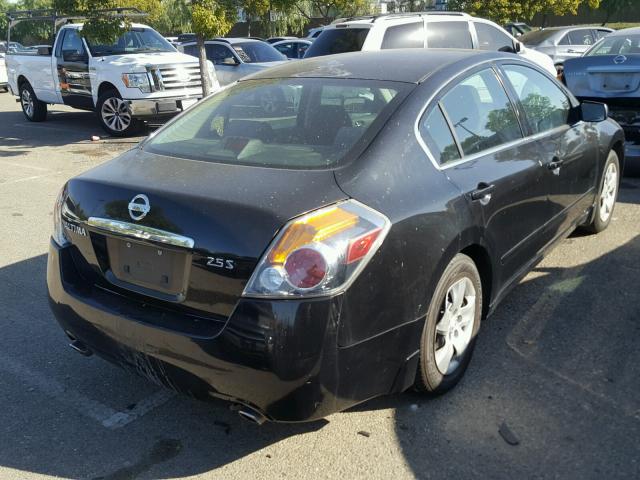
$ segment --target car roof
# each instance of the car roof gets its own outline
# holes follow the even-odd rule
[[[613,31],[609,36],[627,35],[632,34],[640,34],[640,27],[630,27],[632,28],[620,29],[622,30]]]
[[[261,71],[251,76],[250,79],[293,78],[299,77],[308,78],[332,78],[361,79],[415,83],[419,83],[432,73],[445,67],[456,63],[474,59],[479,63],[486,60],[507,58],[513,60],[513,55],[503,53],[474,50],[450,49],[389,49],[378,51],[362,51],[315,57],[294,62],[290,62]]]
[[[429,11],[425,12],[414,12],[392,13],[354,17],[341,18],[323,28],[344,28],[345,25],[354,26],[371,26],[378,24],[395,21],[404,23],[408,20],[416,19],[421,17],[442,18],[449,20],[468,20],[473,18],[469,14],[461,12],[445,11]]]
[[[82,23],[67,23],[69,24],[62,25],[61,29],[62,28],[69,28],[78,29],[82,28],[84,24]],[[148,25],[136,23],[132,23],[131,22],[130,27],[135,28],[153,28]]]
[[[310,45],[310,44],[314,43],[304,38],[290,38],[292,39],[287,39],[278,41],[271,44],[273,46],[282,44],[295,43],[302,43]]]

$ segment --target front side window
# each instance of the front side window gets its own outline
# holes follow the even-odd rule
[[[267,167],[303,169],[328,168],[338,165],[356,144],[370,129],[379,128],[393,111],[411,87],[403,83],[362,80],[338,80],[323,78],[256,80],[243,81],[208,98],[162,130],[145,144],[145,150],[157,154],[220,163],[251,165]]]
[[[507,95],[492,69],[486,69],[465,79],[449,91],[443,98],[441,103],[451,123],[464,155],[471,155],[522,138],[522,133],[512,105]]]
[[[86,54],[82,39],[78,33],[75,29],[67,29],[64,36],[61,48],[60,57],[69,56],[81,57]]]
[[[360,51],[369,32],[369,28],[334,28],[324,30],[320,36],[314,41],[305,54],[305,58],[335,54]]]
[[[481,50],[498,51],[506,47],[513,48],[513,40],[506,34],[494,26],[484,23],[474,22],[478,39],[478,48]]]
[[[226,45],[210,44],[206,44],[205,47],[207,59],[213,63],[217,65],[223,64],[226,60],[231,59],[235,62],[235,58],[232,52]]]
[[[175,52],[175,50],[167,40],[154,30],[147,28],[131,28],[112,43],[108,44],[99,43],[93,40],[90,37],[86,39],[93,57],[102,56],[131,54],[146,53],[169,52]]]
[[[392,26],[387,29],[384,35],[381,47],[381,49],[412,48],[424,48],[424,26],[423,22],[414,22],[407,24]]]
[[[429,22],[427,25],[427,48],[451,48],[472,49],[473,46],[470,32],[468,22],[464,21],[443,21],[439,22]]]
[[[550,130],[567,124],[571,106],[569,99],[562,90],[544,75],[531,68],[517,65],[508,65],[503,68],[521,103],[533,132],[538,133]]]
[[[461,159],[460,153],[444,116],[439,106],[436,106],[420,123],[419,130],[421,135],[429,149],[436,159],[441,165]]]

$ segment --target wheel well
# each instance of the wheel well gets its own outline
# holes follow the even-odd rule
[[[624,165],[625,161],[624,154],[624,146],[622,142],[621,141],[617,141],[612,147],[612,148],[616,153],[618,157],[620,164],[620,172],[624,171]],[[620,179],[621,177],[623,175],[620,175]]]
[[[25,83],[29,84],[28,80],[22,75],[20,75],[17,80],[18,89],[24,83]]]
[[[480,245],[474,244],[466,247],[460,252],[470,257],[474,262],[479,272],[482,284],[483,298],[483,316],[485,316],[488,312],[492,296],[493,278],[493,270],[490,257],[486,249]]]
[[[104,82],[99,86],[98,93],[98,97],[99,97],[104,93],[110,90],[114,90],[118,91],[116,87],[112,84],[108,82]]]

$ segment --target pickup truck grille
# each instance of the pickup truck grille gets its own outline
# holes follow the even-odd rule
[[[195,65],[160,67],[155,68],[151,70],[154,86],[156,91],[163,90],[179,90],[189,88],[202,88],[199,65]]]

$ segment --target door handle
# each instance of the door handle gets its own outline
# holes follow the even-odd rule
[[[484,205],[488,204],[491,199],[492,194],[495,189],[495,184],[488,184],[484,182],[478,183],[477,189],[472,191],[470,195],[472,201],[480,201],[481,204]]]
[[[580,53],[579,51],[572,49],[568,49],[567,52],[570,53]]]
[[[556,157],[554,157],[552,161],[547,164],[547,168],[552,171],[555,175],[559,174],[560,169],[564,163],[564,160],[562,160]]]

